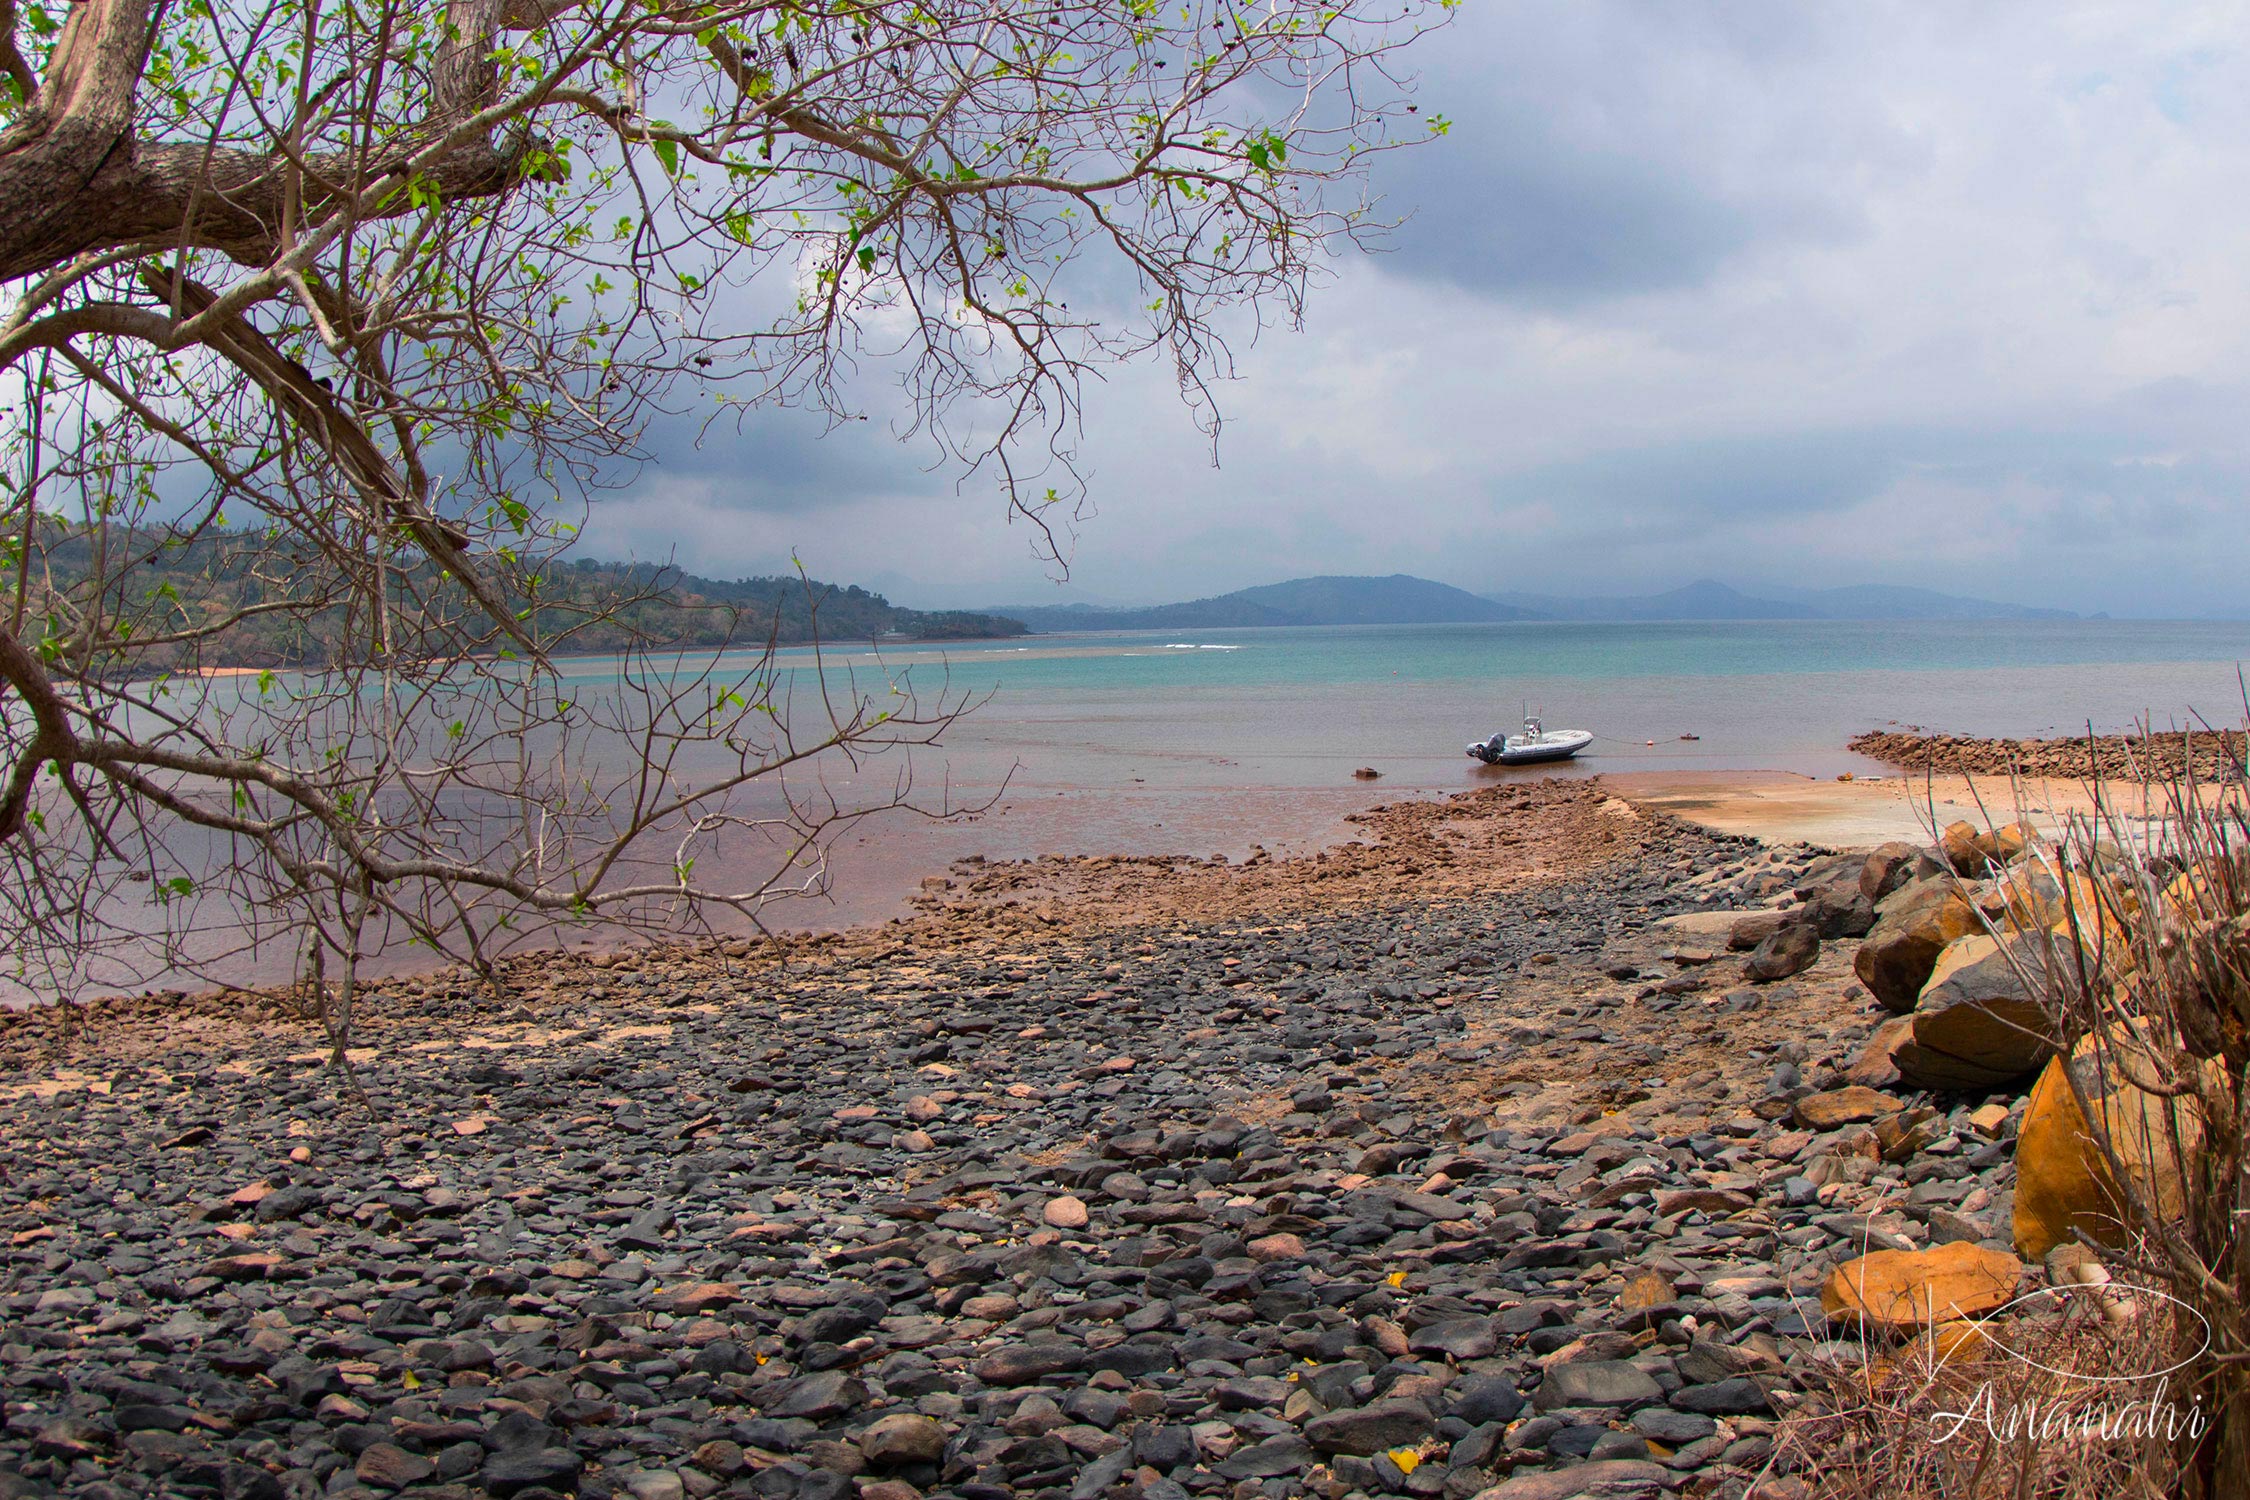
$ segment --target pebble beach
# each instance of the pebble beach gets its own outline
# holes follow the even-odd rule
[[[1575,780],[1511,783],[1357,814],[1354,840],[1298,857],[971,860],[926,883],[913,918],[769,951],[746,944],[525,959],[498,999],[453,974],[388,980],[363,1002],[348,1083],[329,1068],[323,1030],[270,995],[135,999],[0,1017],[9,1150],[0,1189],[0,1495],[703,1497],[1487,1496],[1800,1494],[1774,1433],[1837,1346],[1820,1295],[1838,1263],[1874,1250],[2007,1245],[2013,1092],[1918,1094],[1864,1055],[1886,1012],[1854,978],[1851,937],[1729,950],[1746,917],[1852,907],[1864,857],[1709,831]]]

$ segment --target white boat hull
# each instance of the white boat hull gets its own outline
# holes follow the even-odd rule
[[[1533,736],[1500,736],[1466,747],[1467,754],[1489,765],[1519,765],[1552,762],[1570,759],[1592,742],[1594,735],[1587,731],[1552,731]]]

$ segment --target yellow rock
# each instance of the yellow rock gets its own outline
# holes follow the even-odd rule
[[[2059,877],[2033,861],[2016,865],[1996,882],[1995,896],[2008,922],[2018,929],[2067,928],[2074,919],[2081,932],[2090,933],[2098,929],[2122,938],[2125,930],[2118,919],[2128,907],[2116,891],[2080,872],[2067,872]]]
[[[1620,1310],[1628,1313],[1642,1311],[1674,1302],[1677,1297],[1676,1288],[1671,1280],[1655,1270],[1644,1270],[1630,1279],[1620,1294],[1618,1303]]]
[[[2191,927],[2218,917],[2229,916],[2242,908],[2250,894],[2250,854],[2220,862],[2216,867],[2208,864],[2188,868],[2169,881],[2159,903],[2167,917]],[[2230,862],[2237,866],[2231,870],[2225,867]]]
[[[2011,1225],[2020,1253],[2038,1258],[2081,1233],[2098,1243],[2119,1247],[2127,1236],[2130,1218],[2120,1184],[2092,1138],[2059,1057],[2048,1064],[2029,1096],[2017,1144],[2018,1180]],[[2136,1086],[2134,1077],[2152,1083],[2167,1076],[2145,1031],[2120,1026],[2080,1044],[2069,1064],[2128,1178],[2165,1219],[2181,1212],[2180,1152],[2194,1152],[2203,1132],[2193,1097],[2167,1098]]]
[[[1866,1086],[1853,1085],[1843,1089],[1810,1095],[1796,1101],[1793,1111],[1796,1123],[1804,1129],[1820,1131],[1833,1130],[1846,1125],[1870,1122],[1899,1111],[1903,1102]]]
[[[1942,1324],[1930,1330],[1926,1336],[1936,1363],[1943,1364],[1958,1361],[1965,1362],[2003,1354],[2006,1352],[1990,1332],[1990,1325],[1980,1321],[1961,1320]]]
[[[1987,830],[1979,830],[1973,823],[1963,820],[1948,825],[1939,836],[1939,852],[1957,873],[1972,877],[1985,875],[1993,865],[2006,865],[2018,859],[2038,842],[2040,835],[2031,825],[2020,821]]]
[[[2037,843],[2040,836],[2037,830],[2027,823],[2020,820],[1975,836],[1975,844],[1979,852],[1997,863],[2009,863],[2019,858]]]
[[[2051,940],[2043,950],[2036,944],[2019,950],[2036,986],[2042,973],[2049,973],[2071,985],[2077,981],[2076,960],[2071,957],[2074,948],[2083,953],[2090,973],[2097,973],[2105,982],[2114,983],[2132,970],[2129,940],[2124,929],[2111,920],[2098,932],[2093,925],[2093,908],[2086,909],[2075,932],[2067,920],[2043,925]],[[2001,951],[2002,940],[1980,931],[1953,940],[1942,949],[1921,992],[1926,997],[1953,975]],[[2026,923],[2022,931],[2037,932],[2041,926]]]
[[[1943,1131],[1945,1118],[1932,1108],[1921,1107],[1891,1114],[1875,1122],[1873,1126],[1882,1160],[1896,1164],[1906,1160],[1936,1140]]]
[[[1995,1103],[1985,1105],[1971,1111],[1968,1116],[1968,1121],[1972,1128],[1988,1139],[1997,1140],[2002,1135],[2009,1112],[2006,1106]]]
[[[1870,1364],[1870,1372],[1878,1387],[1899,1383],[1920,1386],[1945,1367],[1966,1368],[2009,1357],[2009,1353],[1995,1332],[1994,1323],[1981,1320],[1958,1320],[1935,1325],[1891,1353],[1881,1356]]]
[[[1958,874],[1974,876],[1985,874],[1989,862],[1978,844],[1978,832],[1974,825],[1964,820],[1949,824],[1939,835],[1939,853]]]
[[[1989,937],[1965,937],[1947,947],[1915,1004],[1912,1036],[1893,1053],[1903,1082],[1914,1087],[1957,1092],[1983,1091],[2032,1080],[2054,1052],[2053,1028],[2043,997],[2049,975],[2060,976],[2075,967],[2075,959],[2058,953],[2044,934],[2011,936],[2004,945]]]
[[[1880,1251],[1837,1266],[1822,1288],[1822,1309],[1833,1322],[1857,1321],[1869,1328],[1904,1334],[1993,1312],[2015,1298],[2023,1264],[2016,1256],[1961,1241],[1922,1251]]]
[[[1914,1371],[1926,1374],[1948,1365],[1968,1365],[2006,1356],[2007,1351],[1993,1334],[1992,1325],[1984,1321],[1957,1320],[1936,1325],[1919,1336],[1897,1355],[1897,1362]]]

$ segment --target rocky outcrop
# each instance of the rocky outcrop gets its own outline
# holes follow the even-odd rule
[[[1893,841],[1879,846],[1868,855],[1861,868],[1858,882],[1860,893],[1873,903],[1880,903],[1893,892],[1915,880],[1941,873],[1943,868],[1927,851],[1912,844]]]
[[[1973,878],[1986,873],[1987,859],[1977,843],[1977,829],[1966,820],[1954,822],[1941,831],[1938,845],[1940,855],[1955,874]]]
[[[2074,925],[2084,935],[2099,932],[2118,939],[2125,937],[2125,923],[2137,910],[2138,904],[2129,891],[2074,871],[2056,872],[2037,861],[2024,861],[2015,865],[1993,883],[1983,904],[2011,927],[2026,930]]]
[[[2241,731],[2083,737],[2043,740],[1983,738],[1880,731],[1854,737],[1849,747],[1857,753],[1915,772],[1963,773],[2136,780],[2145,773],[2171,779],[2191,760],[2198,777],[2215,781],[2238,776],[2249,741]]]
[[[1912,1011],[1940,955],[1950,943],[1982,929],[1977,912],[1961,894],[1952,876],[1940,874],[1926,877],[1898,889],[1885,900],[1879,918],[1854,957],[1854,971],[1878,1002],[1895,1014]]]
[[[2043,1006],[2026,985],[2025,974],[2036,976],[2062,956],[2047,933],[2011,939],[2006,945],[1986,936],[1961,937],[1943,953],[1913,1013],[1912,1035],[1893,1054],[1903,1080],[1912,1087],[1956,1091],[1987,1090],[2014,1084],[2034,1074],[2054,1052],[2053,1035]]]
[[[1970,878],[1981,878],[2015,861],[2036,844],[2039,837],[2037,830],[2020,821],[1994,828],[1980,829],[1974,824],[1963,820],[1948,825],[1939,835],[1939,854],[1955,873]]]
[[[1875,921],[1874,899],[1862,890],[1867,857],[1854,853],[1831,856],[1814,864],[1794,892],[1799,902],[1792,915],[1814,926],[1822,938],[1859,937],[1870,931]]]
[[[1754,913],[1735,920],[1729,929],[1728,946],[1733,951],[1748,952],[1756,949],[1783,927],[1802,920],[1800,914],[1794,910],[1779,910]]]
[[[1846,1073],[1847,1083],[1875,1089],[1890,1088],[1902,1080],[1896,1062],[1896,1051],[1913,1036],[1911,1016],[1890,1016],[1880,1023],[1862,1046],[1859,1054]]]
[[[1817,961],[1820,951],[1820,934],[1808,923],[1799,922],[1783,925],[1760,943],[1744,964],[1745,977],[1757,982],[1768,982],[1792,976],[1810,967]]]

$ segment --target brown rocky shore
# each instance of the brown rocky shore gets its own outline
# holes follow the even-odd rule
[[[1850,750],[1910,772],[2098,780],[2127,784],[2177,778],[2191,762],[2197,778],[2211,782],[2241,781],[2246,748],[2250,746],[2241,730],[2228,730],[2030,739],[1985,738],[1906,731],[1879,731],[1862,734],[1849,741]]]
[[[501,1001],[454,975],[385,981],[367,999],[350,1088],[324,1068],[321,1033],[274,996],[137,999],[0,1018],[7,1153],[0,1175],[0,1497],[550,1497],[1060,1500],[1805,1495],[1818,1463],[1790,1433],[1818,1416],[1840,1360],[2002,1301],[2042,1274],[2015,1185],[2023,1086],[2044,1062],[1986,957],[1958,945],[2043,898],[2014,833],[1844,853],[1719,836],[1628,804],[1596,782],[1527,781],[1363,814],[1364,839],[1305,858],[970,861],[928,885],[918,917],[772,954],[740,945],[523,960]]]

